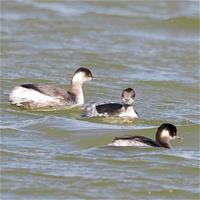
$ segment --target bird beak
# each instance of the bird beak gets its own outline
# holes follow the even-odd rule
[[[183,138],[178,136],[174,136],[174,139],[181,140],[183,140]]]

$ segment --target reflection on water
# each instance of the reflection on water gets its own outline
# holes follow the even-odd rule
[[[199,8],[198,1],[60,1],[16,0],[12,1],[2,1],[1,68],[2,80],[1,111],[1,163],[2,199],[167,199],[199,199],[199,53]],[[85,66],[91,69],[96,79],[84,86],[86,103],[95,102],[119,102],[122,89],[132,86],[136,92],[136,98],[135,107],[141,119],[135,120],[126,120],[102,118],[83,119],[79,116],[83,108],[77,108],[70,110],[44,111],[32,111],[16,108],[9,105],[8,96],[11,89],[16,85],[30,82],[51,84],[66,88],[74,71],[80,66]],[[172,142],[173,149],[169,150],[157,148],[115,148],[106,146],[114,137],[124,135],[143,135],[154,139],[157,127],[163,122],[169,122],[177,125],[178,133],[185,140]]]

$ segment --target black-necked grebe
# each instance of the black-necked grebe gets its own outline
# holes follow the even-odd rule
[[[121,98],[122,99],[122,103],[114,103],[100,104],[98,105],[94,103],[87,106],[85,108],[82,115],[84,117],[106,116],[128,117],[131,118],[138,118],[138,116],[136,112],[133,107],[135,96],[135,92],[132,88],[128,88],[124,90],[123,90]]]
[[[86,68],[80,67],[82,68],[77,69],[74,74],[71,81],[70,87],[68,91],[64,89],[56,87],[50,85],[40,84],[25,84],[18,86],[17,86],[12,90],[10,95],[9,98],[10,103],[15,105],[33,109],[38,108],[49,108],[71,106],[75,106],[84,104],[84,97],[82,87],[83,83],[92,80],[92,74],[90,70]]]
[[[115,146],[127,146],[146,147],[158,147],[171,148],[170,141],[176,139],[183,139],[177,135],[177,129],[174,125],[166,123],[164,124],[162,124],[157,130],[156,135],[156,139],[155,141],[149,138],[141,136],[127,136],[117,137],[113,140],[111,144],[108,145]]]

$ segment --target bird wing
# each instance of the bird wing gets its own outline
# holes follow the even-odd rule
[[[116,103],[107,103],[109,104],[105,104],[97,105],[96,108],[97,112],[100,113],[113,113],[111,114],[115,113],[120,112],[118,111],[122,108],[122,104]]]
[[[156,147],[157,146],[158,146],[156,142],[149,138],[142,136],[122,136],[120,137],[114,137],[116,138],[112,141],[121,140],[133,140],[139,142],[144,143],[148,145]]]
[[[23,84],[25,85],[21,85],[21,87],[28,88],[28,89],[32,89],[41,93],[45,95],[51,96],[52,97],[56,97],[64,100],[68,100],[72,98],[73,98],[74,94],[71,93],[66,91],[65,89],[60,88],[48,85],[42,84]]]

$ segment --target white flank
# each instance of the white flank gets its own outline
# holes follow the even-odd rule
[[[108,145],[111,146],[133,146],[140,147],[149,146],[147,144],[133,140],[127,140],[119,139],[117,140],[116,140],[112,143]]]
[[[11,104],[14,104],[19,106],[23,104],[23,103],[30,102],[34,102],[32,103],[36,104],[38,103],[39,105],[44,104],[44,106],[50,103],[54,103],[52,102],[59,104],[59,99],[54,98],[41,93],[32,89],[28,89],[20,86],[16,86],[12,91],[9,97]]]
[[[126,111],[123,112],[119,114],[119,117],[126,117],[135,118],[133,119],[138,118],[138,116],[135,111],[133,107],[131,106],[127,108]]]

